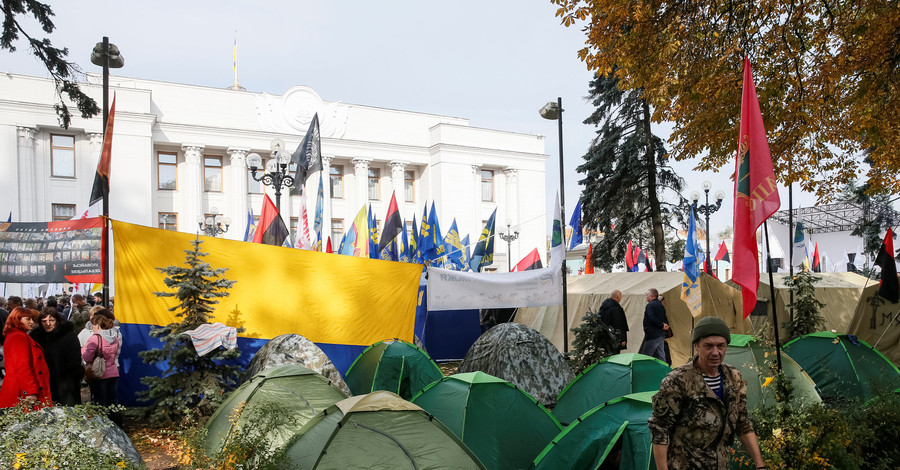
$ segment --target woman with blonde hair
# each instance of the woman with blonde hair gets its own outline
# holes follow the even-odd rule
[[[117,364],[117,359],[120,353],[121,345],[113,320],[101,313],[95,313],[91,320],[93,332],[82,350],[82,358],[86,364],[92,364],[95,359],[102,357],[105,361],[105,372],[90,382],[92,402],[105,406],[116,404],[117,390],[117,383],[119,375]]]
[[[28,406],[36,409],[52,405],[51,396],[50,375],[42,347],[30,337],[28,333],[35,325],[35,312],[22,307],[17,307],[9,315],[3,329],[6,375],[0,388],[0,408],[6,408],[18,405],[21,400],[28,402]]]

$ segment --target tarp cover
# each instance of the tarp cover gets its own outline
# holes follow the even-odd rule
[[[341,470],[353,468],[412,470],[441,469],[485,469],[476,456],[449,430],[425,411],[390,392],[379,391],[360,397],[352,397],[325,410],[304,426],[298,438],[289,445],[285,455],[294,466],[304,469],[328,469]]]
[[[653,357],[635,353],[622,353],[605,358],[598,363],[592,365],[579,374],[560,394],[556,405],[553,410],[553,415],[564,425],[571,423],[584,413],[601,404],[628,394],[650,391],[658,391],[661,381],[672,370],[667,364]]]
[[[235,427],[262,426],[259,422],[254,422],[254,410],[258,410],[268,405],[274,406],[289,418],[279,426],[266,430],[265,435],[270,449],[276,449],[285,445],[311,419],[319,412],[347,397],[343,392],[333,385],[323,376],[303,366],[291,364],[274,367],[257,374],[230,394],[206,424],[207,433],[206,448],[208,454],[212,455],[221,450]]]
[[[563,429],[553,416],[540,404],[526,393],[506,381],[482,372],[473,372],[452,375],[432,384],[413,398],[413,402],[435,416],[469,447],[486,467],[499,470],[527,468],[540,450]]]
[[[776,362],[776,353],[773,347],[749,335],[731,335],[731,341],[727,349],[724,362],[739,369],[743,377],[747,382],[747,402],[749,410],[775,405],[776,390],[774,385],[764,385],[767,379],[773,376],[771,365]],[[791,356],[783,351],[781,355],[782,359],[782,368],[786,377],[793,387],[793,399],[804,405],[821,403],[815,384],[809,376]]]
[[[428,385],[443,378],[442,372],[426,353],[414,345],[400,340],[395,339],[377,342],[362,352],[346,372],[346,382],[354,395],[365,394],[379,390],[386,390],[397,394],[405,399],[409,399]]]
[[[583,317],[589,308],[596,312],[614,288],[623,292],[621,304],[625,311],[629,327],[628,346],[623,352],[638,352],[643,336],[643,318],[646,302],[645,292],[650,288],[656,288],[664,298],[663,304],[675,337],[668,339],[673,367],[687,363],[691,354],[691,331],[693,318],[688,307],[680,297],[684,277],[682,272],[651,272],[647,273],[600,273],[568,277],[568,339],[570,347],[575,335],[570,330],[580,325]],[[718,316],[731,328],[732,333],[749,333],[751,328],[750,321],[743,319],[740,292],[723,284],[711,276],[701,273],[699,280],[701,286],[702,304],[701,316]],[[553,342],[559,350],[563,350],[563,325],[560,306],[520,308],[514,320],[537,330]]]
[[[458,369],[459,373],[480,371],[505,380],[517,386],[546,406],[550,406],[554,404],[559,393],[574,377],[569,365],[557,348],[538,332],[526,326],[516,323],[503,323],[492,328],[483,334],[470,349]]]
[[[893,303],[881,297],[876,295],[879,285],[878,281],[871,281],[870,285],[866,287],[859,299],[847,332],[872,345],[896,365],[900,363],[900,320],[900,303]]]
[[[539,455],[534,462],[534,468],[539,470],[554,469],[564,470],[577,469],[595,469],[607,459],[621,462],[617,468],[621,470],[647,470],[654,464],[650,434],[647,421],[652,414],[652,398],[657,392],[653,391],[627,395],[594,408],[563,430]]]
[[[792,357],[809,375],[816,384],[822,398],[826,403],[836,401],[867,401],[881,392],[893,391],[900,386],[900,370],[879,352],[865,342],[844,334],[837,334],[830,332],[819,332],[803,336],[787,343],[782,350]]]

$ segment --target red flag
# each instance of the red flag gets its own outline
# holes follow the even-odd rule
[[[742,287],[743,309],[744,318],[748,317],[755,306],[759,277],[759,261],[755,235],[759,226],[781,206],[770,153],[751,70],[749,59],[744,59],[744,78],[739,139],[736,162],[734,210],[733,273],[732,280]]]
[[[588,243],[588,249],[585,263],[584,274],[594,274],[594,268],[592,264],[592,244]],[[630,255],[626,254],[626,261],[629,256]],[[630,241],[629,244],[630,246]],[[629,252],[630,254],[630,249]]]
[[[714,260],[719,261],[719,260],[726,261],[730,262],[730,258],[728,250],[726,245],[724,241],[722,241],[716,254]]]
[[[104,133],[102,150],[100,159],[97,167],[89,202],[89,206],[108,196],[109,190],[109,183],[111,164],[111,151],[115,112],[115,95],[114,95],[107,121],[106,129]]]
[[[542,268],[542,264],[538,250],[535,248],[524,258],[517,264],[513,268],[513,272],[524,271]]]
[[[629,240],[626,252],[625,259],[627,271],[632,271],[634,265],[634,261],[632,253],[633,249],[632,246],[632,242]]]
[[[881,279],[880,286],[877,292],[878,295],[896,304],[900,298],[900,281],[898,279],[893,246],[893,232],[889,227],[874,263],[881,267]]]
[[[330,236],[328,236],[327,241],[326,249],[326,253],[333,253],[332,245]]]
[[[814,251],[812,264],[813,272],[821,272],[820,258],[819,254],[818,245],[816,241]]]
[[[269,197],[265,195],[262,211],[257,229],[254,234],[253,243],[262,243],[279,246],[283,243],[289,233],[276,207]]]

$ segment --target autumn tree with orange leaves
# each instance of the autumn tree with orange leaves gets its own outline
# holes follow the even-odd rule
[[[894,149],[900,148],[900,127],[895,122],[900,113],[900,6],[897,1],[866,0],[763,0],[745,3],[732,0],[692,1],[638,0],[550,0],[559,7],[556,14],[565,26],[585,28],[586,46],[578,54],[590,70],[602,75],[614,71],[622,90],[641,90],[653,109],[653,121],[675,123],[669,144],[671,156],[678,160],[702,156],[697,169],[707,170],[733,164],[739,123],[743,56],[750,57],[776,171],[781,182],[798,182],[803,189],[814,193],[826,202],[870,164],[867,180],[872,192],[900,192],[900,156]]]

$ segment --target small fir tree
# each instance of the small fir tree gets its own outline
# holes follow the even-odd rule
[[[209,254],[200,251],[201,239],[191,240],[194,249],[186,251],[186,266],[170,266],[157,269],[166,274],[164,285],[175,292],[155,292],[156,297],[177,297],[179,304],[169,309],[182,321],[151,329],[150,335],[161,339],[163,347],[140,352],[140,356],[147,364],[164,366],[165,370],[161,377],[145,377],[140,380],[149,388],[141,394],[141,400],[149,402],[148,410],[152,423],[161,424],[181,421],[185,419],[211,415],[222,401],[225,392],[235,387],[240,367],[228,363],[240,355],[239,349],[225,349],[219,348],[204,356],[198,355],[189,336],[182,333],[208,323],[218,298],[228,296],[227,290],[236,282],[220,277],[228,270],[224,268],[214,269],[200,258]]]
[[[785,277],[785,285],[795,291],[795,301],[787,306],[794,309],[793,319],[781,325],[788,331],[789,340],[824,329],[825,321],[818,311],[826,305],[816,298],[815,291],[815,284],[821,280],[821,276],[816,276],[806,270],[795,275],[793,279],[788,276]]]
[[[616,333],[600,319],[600,313],[589,310],[583,318],[583,323],[577,327],[572,329],[575,337],[572,343],[572,350],[568,353],[567,358],[575,373],[578,374],[591,365],[607,357],[612,355],[616,342]]]

